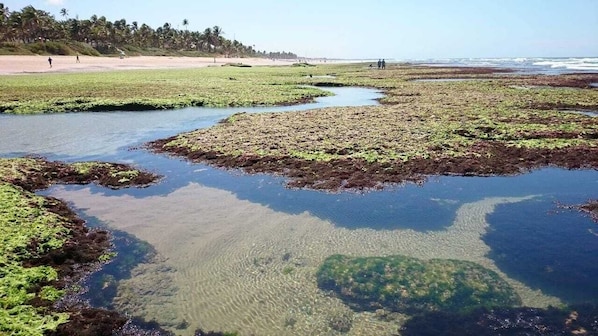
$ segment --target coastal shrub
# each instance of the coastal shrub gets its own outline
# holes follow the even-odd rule
[[[14,54],[23,55],[32,55],[33,53],[23,46],[25,46],[26,45],[20,43],[8,42],[0,42],[0,55],[16,55]]]
[[[64,42],[68,47],[76,53],[79,53],[80,55],[95,56],[101,56],[101,54],[94,48],[89,44],[87,43],[75,41],[67,41],[65,42]]]
[[[27,45],[27,48],[33,53],[43,55],[51,54],[52,55],[69,55],[74,54],[73,50],[64,43],[51,41],[44,42],[38,42],[32,43]]]
[[[470,261],[437,259],[423,260],[399,255],[386,257],[352,257],[340,255],[334,255],[327,258],[321,266],[317,273],[318,286],[325,290],[330,290],[356,310],[373,310],[381,308],[408,314],[439,310],[466,311],[479,307],[513,306],[521,303],[520,299],[511,287],[494,272]]]

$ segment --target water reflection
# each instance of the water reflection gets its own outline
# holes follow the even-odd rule
[[[598,238],[593,231],[597,228],[588,215],[584,218],[575,211],[558,208],[557,202],[568,204],[580,204],[586,201],[583,194],[570,193],[565,195],[541,197],[517,203],[498,205],[494,212],[487,217],[493,229],[487,233],[483,240],[493,249],[490,256],[502,270],[511,276],[536,288],[540,288],[546,293],[557,296],[571,303],[598,302],[598,242]]]
[[[490,79],[478,78],[431,78],[427,79],[415,79],[411,81],[418,82],[452,82],[471,81],[481,81],[488,80]]]
[[[598,111],[592,110],[581,110],[567,109],[563,109],[562,112],[579,114],[588,116],[593,117],[598,117]]]

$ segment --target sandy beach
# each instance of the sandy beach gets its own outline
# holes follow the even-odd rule
[[[273,66],[274,65],[289,65],[297,60],[275,60],[260,58],[186,57],[158,56],[132,56],[121,59],[117,57],[99,57],[79,55],[80,62],[77,64],[75,56],[51,56],[52,60],[52,67],[49,66],[48,60],[48,56],[0,56],[0,75],[38,73],[54,73],[99,71],[143,69],[193,68],[213,66],[220,66],[227,63],[241,63],[254,66],[263,65]]]

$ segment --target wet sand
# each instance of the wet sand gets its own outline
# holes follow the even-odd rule
[[[51,56],[52,60],[52,67],[49,66],[48,60],[48,56],[0,56],[0,75],[38,73],[90,72],[95,71],[129,70],[134,69],[160,69],[193,68],[213,66],[220,66],[227,63],[241,63],[254,66],[263,65],[291,65],[295,60],[274,60],[263,58],[243,58],[181,57],[159,56],[134,56],[121,59],[117,57],[99,57],[79,55],[80,63],[76,63],[76,56]]]
[[[274,211],[262,205],[239,199],[232,193],[192,183],[169,194],[138,199],[130,196],[110,197],[90,193],[88,188],[72,191],[59,187],[52,190],[52,195],[65,200],[104,222],[111,228],[126,231],[153,245],[159,254],[155,262],[139,265],[133,272],[133,278],[120,282],[116,302],[117,309],[149,319],[154,319],[179,335],[192,335],[194,329],[238,331],[243,335],[273,335],[326,334],[332,332],[329,323],[335,316],[353,317],[353,326],[348,335],[387,335],[397,331],[397,321],[387,322],[370,312],[354,313],[338,300],[319,290],[316,283],[315,274],[321,262],[333,253],[361,256],[402,254],[420,258],[449,258],[473,261],[498,272],[517,290],[526,306],[542,307],[558,304],[559,300],[531,289],[500,272],[491,260],[485,257],[489,249],[481,239],[488,225],[484,218],[497,204],[521,201],[527,198],[493,198],[463,205],[458,211],[455,222],[446,231],[430,232],[400,230],[344,229],[306,213],[292,215]]]

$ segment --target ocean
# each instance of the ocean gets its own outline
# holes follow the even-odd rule
[[[538,74],[555,75],[567,73],[598,73],[598,57],[570,57],[560,58],[538,57],[519,57],[515,58],[458,58],[436,59],[420,59],[392,60],[391,63],[401,63],[406,62],[416,64],[435,66],[470,66],[485,67],[508,68],[515,70],[517,73],[530,74]]]

